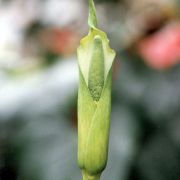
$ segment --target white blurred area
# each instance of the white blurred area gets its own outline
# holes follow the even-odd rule
[[[49,0],[45,1],[35,0],[11,0],[9,1],[1,1],[0,4],[0,100],[0,108],[1,120],[10,118],[17,112],[21,110],[25,104],[32,103],[32,109],[33,105],[34,99],[39,99],[38,102],[41,102],[42,107],[50,104],[50,102],[57,103],[55,100],[58,94],[54,93],[55,97],[49,97],[46,103],[46,97],[53,91],[61,91],[61,95],[66,92],[72,95],[77,88],[77,84],[78,76],[77,71],[76,58],[74,54],[69,57],[60,58],[54,65],[44,69],[39,65],[39,61],[44,57],[34,54],[27,54],[24,52],[25,40],[25,31],[32,22],[39,21],[44,25],[50,27],[56,27],[61,28],[69,26],[81,19],[81,11],[79,11],[84,4],[78,0]],[[11,71],[17,71],[17,76],[11,74]],[[65,91],[66,87],[67,87],[69,91]],[[60,101],[64,101],[61,97]],[[63,97],[69,97],[67,95]],[[27,109],[23,111],[29,111]]]
[[[41,23],[41,25],[52,28],[70,29],[75,32],[79,33],[81,37],[87,33],[87,19],[88,11],[87,7],[88,1],[82,0],[9,0],[2,0],[0,3],[0,27],[1,31],[0,38],[0,68],[14,68],[24,66],[32,66],[38,64],[38,58],[36,54],[31,53],[26,56],[26,51],[30,51],[25,47],[30,42],[25,42],[25,32],[32,23],[37,21]],[[114,2],[114,1],[97,1],[97,8],[98,19],[100,19],[99,24],[109,35],[112,40],[113,49],[120,50],[127,48],[138,41],[152,26],[158,26],[169,18],[174,20],[174,16],[178,13],[179,8],[178,8],[176,0],[162,0],[158,1],[152,0],[141,0],[135,1],[127,0]],[[37,42],[35,44],[31,44],[31,46],[36,46]]]
[[[15,66],[17,66],[17,64],[21,63],[22,59],[21,54],[21,49],[23,41],[23,31],[26,26],[32,21],[36,18],[38,17],[37,11],[33,10],[37,8],[37,1],[27,1],[17,0],[15,1],[5,2],[1,2],[0,7],[0,27],[1,31],[0,40],[0,66],[1,68],[5,67],[9,68]]]
[[[83,4],[81,0],[48,0],[44,1],[38,0],[12,0],[8,1],[0,1],[0,28],[1,32],[0,37],[0,69],[7,68],[14,68],[23,65],[27,65],[32,62],[35,57],[23,57],[23,49],[22,49],[24,41],[25,31],[30,24],[35,21],[40,21],[44,25],[58,27],[63,28],[61,27],[72,26],[74,22],[74,24],[79,24],[76,22],[80,22],[82,18],[82,13],[79,9],[83,9]],[[25,61],[25,58],[30,59]]]

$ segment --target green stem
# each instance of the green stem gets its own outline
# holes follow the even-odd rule
[[[100,180],[100,175],[102,174],[94,175],[88,175],[88,173],[84,171],[82,171],[83,180]]]
[[[96,28],[97,26],[97,20],[96,11],[95,7],[94,2],[93,0],[89,0],[89,14],[88,23],[91,28]]]

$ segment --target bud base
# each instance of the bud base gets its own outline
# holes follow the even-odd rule
[[[100,180],[100,178],[101,174],[93,175],[89,175],[86,171],[82,171],[83,180]]]

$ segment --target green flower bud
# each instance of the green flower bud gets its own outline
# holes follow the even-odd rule
[[[115,52],[109,46],[109,41],[105,33],[97,28],[97,22],[94,4],[92,0],[90,0],[90,8],[89,21],[90,31],[88,35],[82,39],[80,45],[77,50],[79,70],[79,79],[78,104],[78,162],[79,166],[82,170],[83,174],[83,180],[99,180],[102,172],[106,166],[108,154],[109,131],[110,125],[111,99],[112,64],[115,56]]]

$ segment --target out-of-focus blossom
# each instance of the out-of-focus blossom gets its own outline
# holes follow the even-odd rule
[[[144,59],[147,64],[154,68],[159,69],[164,69],[172,67],[180,61],[180,23],[171,23],[163,28],[163,29],[154,34],[147,37],[143,39],[138,43],[138,47],[137,47],[139,52]]]
[[[52,29],[48,29],[43,32],[42,33],[40,36],[40,40],[45,49],[52,52],[56,54],[68,55],[69,54],[75,53],[77,46],[79,42],[80,38],[77,32],[75,32],[71,30],[65,29],[54,28]]]

